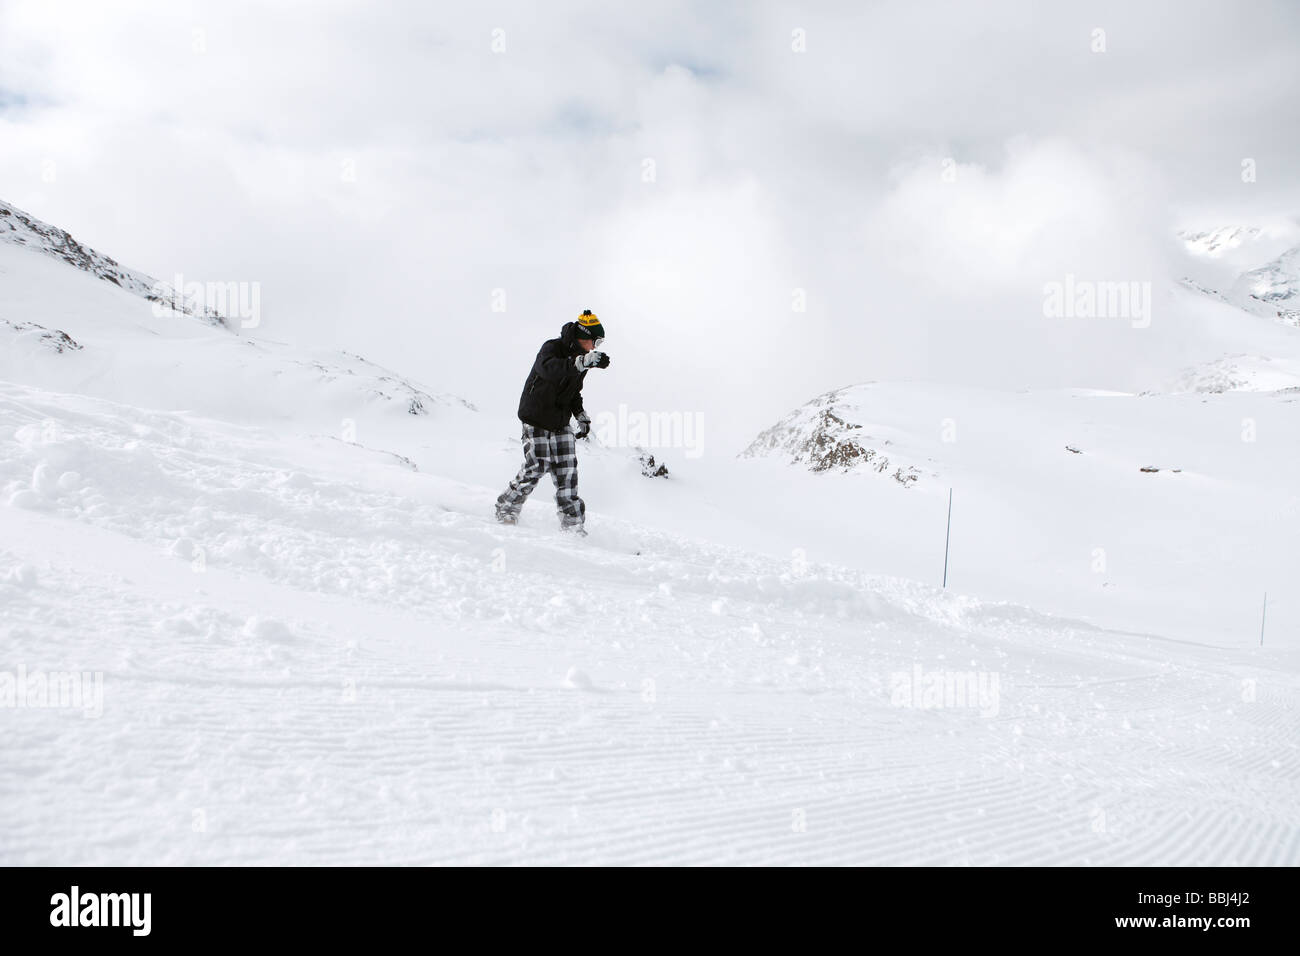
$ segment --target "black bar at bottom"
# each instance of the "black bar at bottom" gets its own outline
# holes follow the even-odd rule
[[[199,940],[205,944],[249,942],[338,945],[399,941],[416,929],[483,932],[482,945],[497,944],[514,929],[538,945],[616,945],[607,933],[621,924],[629,937],[680,943],[669,928],[689,925],[726,936],[803,934],[809,944],[825,934],[848,932],[858,940],[1005,944],[1009,942],[1106,940],[1184,944],[1198,939],[1225,946],[1292,935],[1293,869],[844,869],[766,873],[755,870],[622,871],[599,875],[580,869],[540,876],[522,869],[499,873],[389,868],[0,868],[0,930],[11,953],[24,943],[49,944],[74,935],[77,943]]]

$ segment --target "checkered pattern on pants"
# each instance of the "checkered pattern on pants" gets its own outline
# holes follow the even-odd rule
[[[522,434],[524,463],[516,476],[496,501],[496,514],[498,518],[517,515],[545,472],[550,470],[556,487],[556,504],[561,526],[565,528],[581,527],[585,519],[585,504],[577,494],[577,473],[576,438],[570,430],[552,431],[524,424]]]

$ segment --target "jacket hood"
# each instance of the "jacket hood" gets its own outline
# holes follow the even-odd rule
[[[570,321],[564,324],[561,329],[560,338],[563,345],[571,352],[577,353],[581,351],[581,347],[577,343],[578,334],[580,327],[577,322]]]

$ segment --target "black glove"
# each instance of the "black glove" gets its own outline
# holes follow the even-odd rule
[[[581,439],[586,438],[590,431],[591,419],[584,413],[577,415],[577,426],[574,430],[575,438]]]

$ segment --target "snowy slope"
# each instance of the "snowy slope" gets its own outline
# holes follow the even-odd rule
[[[161,308],[129,289],[26,245],[0,244],[0,380],[42,385],[151,408],[180,408],[217,418],[242,421],[293,421],[302,426],[338,434],[346,427],[365,435],[367,424],[435,415],[463,419],[475,409],[468,401],[428,388],[349,353],[297,349],[251,331],[239,333]]]
[[[1230,300],[1259,310],[1257,314],[1272,314],[1288,325],[1300,327],[1300,246],[1295,246],[1265,265],[1243,274],[1233,287],[1229,295]]]
[[[1025,393],[885,383],[844,390],[790,419],[751,457],[670,458],[671,479],[647,480],[629,449],[580,448],[590,539],[559,535],[547,488],[539,489],[516,529],[490,521],[491,502],[518,465],[518,426],[348,354],[319,355],[155,310],[148,300],[44,251],[0,242],[0,767],[0,863],[1300,863],[1299,611],[1292,592],[1274,593],[1267,647],[1256,646],[1257,587],[1276,566],[1288,582],[1300,515],[1294,486],[1297,395],[1285,391],[1181,390],[1169,394]],[[61,672],[98,675],[103,694],[63,708],[17,693],[18,679]],[[820,471],[800,428],[890,457],[889,470],[854,467],[866,454],[839,453]],[[947,488],[957,488],[951,590],[938,588]],[[1263,321],[1252,345],[1282,364],[1288,328]],[[1240,422],[1254,419],[1260,440],[1243,446]]]
[[[949,489],[954,497],[948,581],[968,593],[1020,603],[1104,626],[1235,644],[1257,641],[1264,593],[1269,591],[1272,640],[1300,642],[1300,604],[1292,576],[1295,543],[1300,537],[1300,333],[1183,292],[1190,355],[1209,355],[1229,344],[1237,352],[1177,369],[1152,369],[1151,387],[1137,394],[1082,389],[1009,391],[930,383],[873,383],[836,389],[809,401],[757,436],[738,461],[743,477],[729,480],[763,511],[766,538],[825,560],[937,583],[942,579]]]
[[[80,243],[64,230],[41,221],[0,200],[0,244],[17,245],[61,261],[87,274],[168,309],[216,326],[228,326],[228,320],[218,312],[200,303],[188,302],[167,284],[146,275],[122,266],[114,260]]]
[[[593,538],[577,543],[545,527],[503,529],[482,515],[483,492],[357,450],[20,386],[1,385],[0,598],[7,666],[103,672],[103,716],[36,708],[3,713],[0,857],[5,863],[494,862],[579,863],[1295,863],[1300,860],[1295,653],[1118,633],[816,562],[792,563],[608,519],[593,523]],[[984,695],[957,696],[969,679]]]
[[[1300,392],[1300,358],[1292,357],[1276,358],[1264,355],[1236,354],[1211,362],[1185,369],[1168,383],[1165,390],[1175,392],[1191,391],[1216,394],[1233,391],[1288,393]]]

